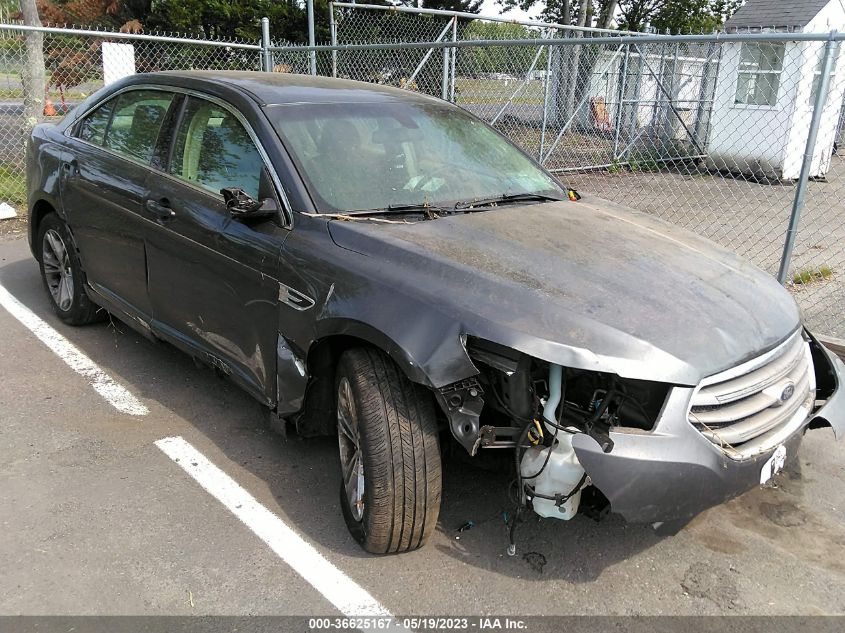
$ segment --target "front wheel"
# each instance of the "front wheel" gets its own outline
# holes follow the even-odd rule
[[[439,512],[441,493],[441,467],[434,402],[431,394],[422,387],[409,381],[389,357],[374,348],[356,348],[344,352],[339,361],[336,384],[338,437],[341,468],[340,498],[343,514],[350,532],[366,551],[378,554],[406,552],[421,547],[434,530]]]
[[[85,277],[67,227],[61,218],[53,212],[41,220],[38,236],[38,256],[42,280],[50,298],[54,311],[61,320],[72,325],[82,325],[98,320],[98,307],[90,301],[84,289]]]

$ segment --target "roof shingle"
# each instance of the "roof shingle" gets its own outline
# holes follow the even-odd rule
[[[806,26],[829,2],[837,0],[790,0],[786,2],[782,0],[749,0],[730,18],[726,22],[724,26],[725,30],[740,28],[768,27],[783,28],[800,28]]]

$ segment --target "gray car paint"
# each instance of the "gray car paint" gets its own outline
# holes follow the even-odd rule
[[[193,90],[225,100],[242,113],[260,139],[281,182],[287,207],[278,227],[266,227],[282,245],[278,273],[278,336],[267,337],[260,357],[274,360],[276,381],[269,380],[255,397],[286,415],[302,408],[314,348],[335,336],[351,336],[389,352],[412,380],[436,389],[478,374],[463,345],[468,335],[487,339],[552,363],[674,384],[655,433],[616,433],[613,453],[597,453],[595,441],[579,435],[575,448],[588,472],[616,509],[632,519],[655,521],[682,518],[751,486],[750,464],[732,464],[688,424],[685,410],[692,388],[701,379],[769,351],[800,326],[799,312],[787,292],[768,275],[704,239],[653,218],[598,199],[494,208],[435,220],[398,225],[339,221],[320,215],[262,109],[271,103],[382,100],[428,101],[433,98],[379,86],[317,78],[226,72],[144,74],[128,78],[93,95],[60,125],[37,127],[27,151],[31,246],[45,207],[64,215],[58,184],[61,163],[72,143],[65,133],[88,108],[125,86],[152,84]],[[845,418],[840,390],[819,414],[842,436]],[[240,244],[248,262],[256,253],[246,230]],[[236,333],[221,331],[221,347],[239,345]],[[832,360],[830,369],[842,383],[843,364]],[[152,324],[153,335],[169,340],[167,328]],[[126,311],[120,315],[136,329],[142,321]],[[236,327],[239,312],[220,318]],[[171,339],[185,350],[199,344]],[[705,496],[697,475],[711,484]],[[697,494],[701,503],[680,502]],[[95,302],[105,298],[88,288]],[[220,283],[238,283],[236,275]],[[221,309],[211,301],[206,309]]]
[[[576,455],[595,485],[607,496],[614,511],[632,522],[685,522],[706,509],[723,502],[759,485],[761,468],[774,452],[775,448],[743,461],[735,461],[703,436],[686,421],[693,388],[679,387],[672,390],[652,433],[644,433],[628,429],[611,430],[610,434],[615,446],[610,454],[603,453],[598,444],[587,435],[579,434],[572,440]],[[834,392],[825,405],[783,443],[789,460],[795,459],[804,434],[809,425],[830,426],[837,441],[845,437],[845,396],[841,388],[845,375],[845,363],[816,342],[810,341],[823,353],[817,356],[816,374],[830,374],[836,383]],[[825,359],[827,367],[819,366],[819,359]]]
[[[787,292],[771,276],[700,237],[645,215],[587,196],[580,201],[480,210],[475,213],[408,225],[332,222],[329,229],[336,244],[363,256],[349,259],[363,268],[375,294],[387,286],[436,309],[443,322],[460,324],[451,341],[438,340],[438,355],[461,358],[461,333],[472,334],[563,366],[614,373],[623,377],[694,386],[703,378],[736,365],[777,345],[799,326],[799,312]],[[429,316],[425,311],[409,322],[392,322],[389,309],[379,313],[379,329],[401,336],[401,332],[427,327]],[[437,375],[436,387],[476,374],[472,367],[452,365],[450,375],[433,362],[423,367],[427,375]],[[431,342],[419,341],[425,348],[411,356],[425,360]]]

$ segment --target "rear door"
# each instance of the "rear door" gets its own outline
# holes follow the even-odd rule
[[[146,258],[144,238],[150,223],[150,213],[144,207],[147,197],[147,182],[159,135],[177,95],[161,90],[136,89],[120,93],[85,116],[75,128],[62,163],[61,195],[63,207],[74,235],[89,283],[98,293],[133,316],[139,316],[148,322],[152,312],[146,285]]]
[[[278,268],[282,244],[288,234],[280,219],[245,222],[233,219],[227,210],[220,189],[237,186],[256,199],[270,199],[281,209],[266,163],[244,118],[218,101],[191,96],[186,101],[174,130],[167,175],[158,177],[150,187],[148,204],[170,210],[173,219],[150,234],[148,241],[149,292],[153,311],[153,328],[188,350],[209,360],[260,399],[270,404],[275,397],[276,346],[278,333]]]

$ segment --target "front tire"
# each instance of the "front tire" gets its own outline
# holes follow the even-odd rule
[[[376,349],[362,347],[345,351],[339,361],[336,381],[338,437],[341,461],[340,500],[344,518],[351,533],[366,551],[377,554],[388,554],[410,551],[421,547],[433,532],[439,515],[442,479],[435,406],[432,396],[426,389],[409,381],[390,358]]]
[[[53,212],[41,219],[38,235],[38,259],[42,280],[55,313],[62,321],[71,325],[84,325],[98,320],[98,307],[91,302],[84,289],[85,277],[67,227],[63,220]]]

